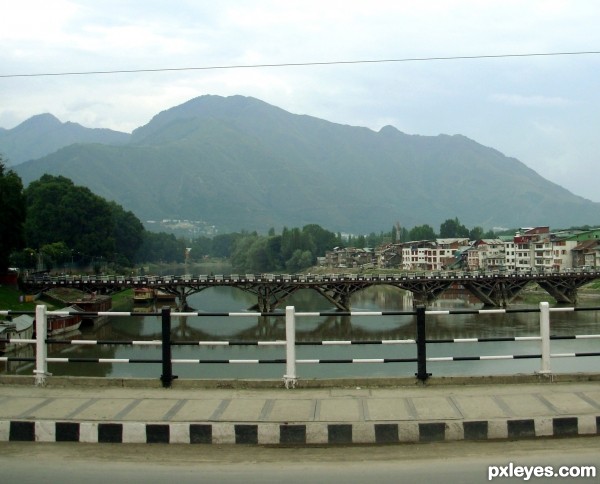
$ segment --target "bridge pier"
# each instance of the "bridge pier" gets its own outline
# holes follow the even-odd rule
[[[432,279],[430,280],[408,280],[391,284],[392,285],[401,289],[409,291],[413,293],[413,308],[416,308],[420,306],[426,306],[435,300],[452,285],[452,281],[440,279]]]
[[[272,312],[292,294],[300,288],[296,287],[292,287],[288,285],[271,285],[261,284],[256,286],[240,287],[240,288],[257,296],[258,301],[256,306],[259,312]]]
[[[576,305],[577,303],[577,294],[579,286],[588,281],[583,281],[583,282],[571,279],[558,279],[554,280],[542,280],[538,281],[538,285],[542,288],[558,302]]]
[[[369,286],[369,284],[365,284],[357,283],[353,285],[334,283],[311,287],[324,297],[338,309],[342,311],[351,311],[351,305],[350,301],[353,294]]]

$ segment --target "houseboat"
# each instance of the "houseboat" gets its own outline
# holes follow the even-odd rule
[[[78,314],[57,315],[53,314],[47,314],[47,333],[49,337],[70,332],[73,331],[78,330],[82,322],[82,316]],[[82,312],[82,309],[78,306],[72,305],[61,309],[58,311],[74,313]]]
[[[156,290],[156,292],[155,297],[158,303],[158,301],[165,302],[169,302],[169,301],[173,302],[176,300],[176,296],[165,291],[160,290]]]
[[[79,308],[83,311],[88,313],[107,312],[111,311],[112,307],[112,298],[109,296],[92,294],[79,299],[67,302],[71,305]],[[82,316],[82,327],[97,327],[104,323],[108,320],[107,316],[99,316],[86,314]]]
[[[139,304],[147,304],[153,302],[155,297],[155,292],[152,288],[142,287],[140,288],[134,288],[134,293],[133,297],[134,303]]]
[[[25,340],[33,338],[34,328],[34,318],[28,315],[20,315],[20,316],[13,318],[12,321],[0,321],[0,339],[13,340]],[[0,344],[0,353],[4,353],[12,351],[25,345],[17,342],[3,341]]]
[[[102,296],[95,295],[87,297],[82,298],[72,301],[68,301],[70,305],[79,307],[82,311],[89,312],[109,312],[112,308],[112,298],[109,296],[100,295]]]

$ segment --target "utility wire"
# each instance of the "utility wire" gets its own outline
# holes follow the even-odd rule
[[[387,59],[312,62],[234,65],[169,68],[114,70],[82,71],[46,73],[12,74],[0,74],[0,78],[21,78],[30,77],[102,75],[132,73],[172,72],[183,71],[202,71],[213,70],[293,67],[319,66],[365,64],[388,63],[415,62],[444,61],[461,60],[490,59],[561,56],[588,55],[595,55],[600,54],[600,51],[576,51],[570,52],[533,53],[463,56],[435,57]]]

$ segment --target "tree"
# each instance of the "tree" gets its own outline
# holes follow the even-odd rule
[[[458,238],[469,237],[469,230],[463,225],[462,225],[457,217],[453,219],[449,219],[442,223],[440,227],[440,238]]]
[[[289,272],[294,273],[311,266],[313,262],[313,257],[310,251],[303,251],[298,249],[293,253],[291,258],[286,262],[286,268]]]
[[[116,247],[114,233],[113,213],[110,206],[105,200],[91,192],[88,188],[77,186],[66,177],[45,174],[37,181],[32,182],[25,191],[27,203],[27,219],[25,225],[25,233],[28,246],[36,248],[57,242],[63,242],[74,251],[94,256],[113,257]]]
[[[45,267],[49,270],[52,270],[52,268],[57,267],[71,260],[72,253],[71,251],[64,242],[57,242],[45,245],[41,247],[39,251],[43,259]]]
[[[25,224],[25,235],[28,246],[37,249],[59,243],[64,244],[69,252],[86,255],[90,257],[102,257],[117,262],[121,265],[130,265],[134,260],[137,252],[143,242],[145,230],[140,220],[131,212],[114,202],[110,202],[92,193],[88,188],[75,185],[68,177],[45,175],[33,182],[25,191],[28,218]]]
[[[435,240],[436,236],[434,229],[430,226],[426,224],[414,227],[409,231],[409,240],[413,241],[424,240]]]
[[[24,225],[26,218],[26,205],[22,182],[19,176],[13,170],[6,170],[3,158],[0,155],[0,265],[0,273],[4,273],[8,270],[9,264],[9,258],[12,252],[23,248],[25,240],[24,235]]]
[[[340,240],[334,233],[327,230],[316,224],[310,224],[303,227],[302,233],[309,238],[309,242],[305,248],[312,251],[313,256],[323,256],[327,250],[331,250],[336,246],[340,244]]]
[[[125,258],[124,263],[129,264],[133,262],[137,253],[143,242],[145,230],[140,220],[130,211],[126,211],[119,205],[114,202],[109,203],[112,213],[113,235],[117,252]]]
[[[137,263],[142,262],[157,261],[164,262],[184,262],[185,256],[185,242],[177,239],[174,234],[168,234],[163,232],[157,233],[145,231],[143,235],[143,241],[135,259]]]
[[[475,226],[477,227],[472,228],[469,233],[469,239],[473,241],[476,241],[485,238],[485,234],[483,228],[479,226]]]

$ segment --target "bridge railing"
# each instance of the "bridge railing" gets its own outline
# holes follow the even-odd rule
[[[547,271],[504,271],[496,270],[474,271],[459,270],[453,271],[405,271],[391,274],[387,273],[372,274],[366,273],[301,274],[260,274],[194,275],[189,274],[181,275],[168,275],[158,276],[154,275],[140,276],[106,275],[63,275],[51,276],[47,274],[25,276],[24,282],[30,284],[50,283],[58,286],[62,285],[94,283],[127,284],[169,283],[174,284],[220,282],[242,283],[247,282],[262,282],[275,283],[280,282],[311,283],[345,281],[358,281],[389,282],[419,279],[466,279],[526,277],[533,279],[562,275],[579,276],[583,275],[600,277],[600,269],[574,268],[560,271],[551,270]]]
[[[294,387],[298,381],[297,364],[326,364],[417,363],[416,379],[424,383],[431,375],[428,371],[428,363],[466,361],[540,359],[540,374],[551,374],[551,358],[600,356],[600,351],[590,352],[551,353],[551,341],[562,339],[600,339],[599,334],[583,335],[555,336],[550,335],[550,313],[555,312],[586,311],[599,311],[600,307],[564,307],[550,308],[548,302],[541,302],[538,308],[525,309],[427,310],[424,306],[412,311],[399,311],[297,312],[293,306],[288,306],[284,312],[279,311],[270,313],[248,312],[211,313],[203,312],[172,312],[170,307],[165,307],[158,313],[145,313],[145,315],[161,317],[161,339],[121,341],[97,340],[62,340],[48,337],[48,316],[60,316],[75,315],[88,317],[95,316],[128,317],[139,316],[139,313],[125,312],[112,312],[47,311],[45,305],[38,305],[35,312],[0,310],[0,315],[9,316],[25,314],[35,315],[35,339],[0,338],[0,343],[35,345],[35,357],[22,357],[0,356],[0,362],[18,361],[35,363],[34,373],[36,385],[43,385],[49,376],[48,363],[129,363],[162,364],[161,382],[164,387],[170,387],[177,376],[173,375],[173,365],[184,364],[273,364],[286,365],[282,379],[286,387]],[[296,323],[298,318],[340,316],[384,317],[401,315],[416,317],[415,339],[387,340],[348,340],[296,341]],[[285,318],[285,340],[263,341],[172,341],[172,318],[215,317],[281,317]],[[431,318],[446,317],[462,314],[502,314],[532,312],[539,313],[539,335],[532,336],[438,339],[427,339],[427,321]],[[400,358],[301,359],[296,357],[296,349],[300,346],[314,346],[377,345],[416,345],[416,357]],[[284,357],[275,359],[178,359],[172,357],[172,348],[180,345],[215,346],[279,346],[284,348]],[[110,358],[48,357],[48,344],[150,346],[161,347],[161,358]],[[534,341],[539,343],[539,353],[525,354],[427,357],[428,346],[443,343],[485,343],[506,341],[521,342]]]

